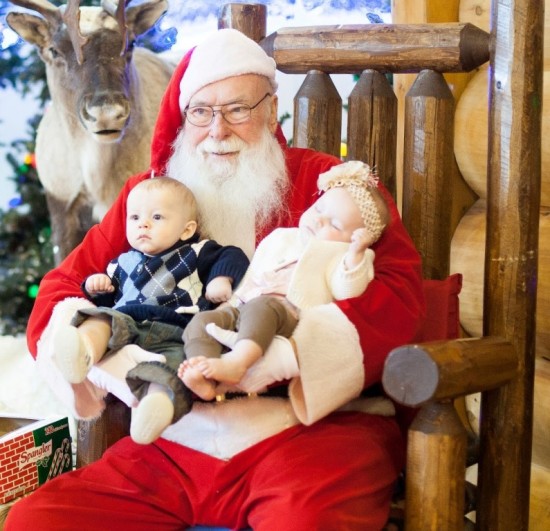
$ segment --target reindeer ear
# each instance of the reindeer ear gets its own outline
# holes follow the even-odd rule
[[[126,9],[126,24],[130,32],[133,36],[137,36],[149,30],[168,9],[168,2],[165,0],[155,0],[157,1],[146,2]]]
[[[6,15],[6,21],[11,29],[27,42],[36,46],[41,49],[48,45],[51,41],[52,34],[51,29],[51,25],[45,19],[27,13],[15,12],[11,12]]]

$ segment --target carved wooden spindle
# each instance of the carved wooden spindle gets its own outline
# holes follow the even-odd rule
[[[450,169],[454,160],[453,144],[454,134],[454,98],[442,75],[433,71],[426,70],[421,72],[407,94],[405,105],[403,184],[403,220],[422,257],[424,278],[443,279],[449,274],[450,260],[452,186]]]
[[[384,366],[383,386],[386,392],[397,402],[406,406],[421,408],[409,430],[408,436],[406,490],[406,530],[413,531],[464,530],[465,473],[467,446],[467,433],[452,402],[454,398],[465,394],[499,388],[507,389],[517,373],[518,365],[516,351],[510,342],[497,336],[478,339],[462,339],[451,342],[441,341],[395,348],[389,355]]]
[[[362,160],[375,168],[380,179],[396,200],[396,160],[397,138],[397,98],[386,76],[374,70],[366,70],[361,75],[349,97],[348,101],[347,160]]]
[[[463,531],[464,525],[465,477],[464,473],[466,459],[467,433],[451,401],[425,405],[417,415],[408,432],[407,460],[409,464],[406,479],[406,500],[405,523],[406,529],[412,531]],[[425,457],[432,456],[430,460]]]
[[[269,35],[262,44],[267,53],[275,59],[281,71],[287,73],[305,73],[311,70],[321,70],[332,73],[358,73],[369,68],[385,72],[418,72],[424,69],[432,69],[442,72],[460,72],[469,71],[489,60],[489,34],[471,24],[449,23],[445,24],[388,25],[384,24],[315,26],[295,28],[282,28]]]
[[[304,80],[294,99],[294,118],[293,141],[294,146],[299,147],[310,148],[332,154],[339,157],[341,149],[341,138],[342,100],[329,75],[320,71],[310,71]]]

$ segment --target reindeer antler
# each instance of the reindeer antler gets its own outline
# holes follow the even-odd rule
[[[15,5],[40,13],[45,19],[54,24],[60,24],[62,21],[61,13],[58,7],[46,0],[9,0]]]
[[[122,38],[122,44],[121,55],[125,54],[127,47],[127,29],[125,15],[125,10],[127,6],[132,0],[121,0],[115,5],[113,0],[102,0],[102,7],[105,11],[116,19],[120,29]]]
[[[63,20],[66,24],[69,36],[73,46],[78,64],[82,64],[83,60],[82,46],[87,42],[87,38],[82,35],[80,31],[80,11],[79,0],[68,0],[63,16]]]

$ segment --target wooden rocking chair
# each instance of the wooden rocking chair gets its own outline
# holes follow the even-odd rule
[[[430,312],[440,328],[434,330],[428,319],[422,339],[441,339],[457,336],[457,277],[448,279],[451,237],[460,217],[473,202],[473,196],[460,192],[460,180],[453,153],[454,100],[443,73],[471,71],[490,60],[488,193],[484,299],[484,337],[455,339],[408,345],[394,350],[388,357],[383,378],[384,390],[400,404],[421,408],[409,431],[405,520],[408,531],[464,529],[464,496],[467,435],[452,403],[456,397],[483,391],[476,521],[478,529],[528,530],[533,399],[535,320],[541,166],[541,134],[543,1],[493,0],[491,35],[469,24],[373,25],[335,26],[282,29],[266,37],[266,9],[264,5],[230,4],[223,7],[218,26],[237,28],[261,44],[274,58],[281,72],[307,74],[295,101],[293,144],[340,155],[342,103],[330,74],[356,74],[361,76],[349,98],[347,139],[348,159],[361,159],[376,167],[385,185],[397,197],[397,160],[398,102],[386,74],[419,73],[404,102],[403,179],[402,212],[404,221],[422,256],[429,299],[438,303]],[[78,440],[78,466],[96,460],[108,445],[127,433],[129,414],[124,405],[113,401],[98,422],[80,422]]]

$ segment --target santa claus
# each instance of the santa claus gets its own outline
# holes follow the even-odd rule
[[[140,445],[126,437],[111,447],[99,461],[50,481],[14,506],[4,529],[108,529],[114,521],[117,529],[181,529],[197,523],[263,530],[365,530],[382,528],[388,514],[393,485],[403,465],[403,440],[388,400],[374,396],[388,351],[412,340],[424,312],[419,256],[406,232],[391,197],[385,192],[393,216],[382,238],[374,245],[376,276],[362,296],[305,310],[291,342],[279,338],[238,385],[244,391],[259,391],[258,395],[217,402],[196,402],[191,412],[166,430],[154,444]],[[139,181],[166,173],[184,182],[197,195],[204,234],[225,245],[239,245],[251,256],[258,241],[277,226],[295,226],[300,214],[315,200],[317,177],[341,160],[312,150],[288,147],[277,122],[275,64],[257,44],[235,30],[220,30],[187,54],[179,64],[162,102],[152,145],[151,170],[130,179],[101,223],[91,229],[80,246],[43,280],[28,327],[28,343],[48,382],[71,406],[77,418],[93,418],[102,412],[106,392],[112,392],[132,406],[135,399],[124,387],[124,374],[138,362],[155,356],[130,345],[92,369],[82,384],[70,385],[60,378],[49,338],[56,327],[69,321],[75,310],[92,304],[81,293],[81,281],[93,272],[104,270],[110,259],[129,248],[124,233],[126,195]],[[261,395],[267,386],[276,382],[288,383],[288,393]]]

